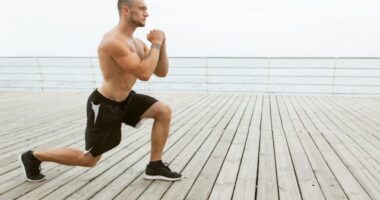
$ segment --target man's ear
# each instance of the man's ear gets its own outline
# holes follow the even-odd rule
[[[122,5],[121,12],[122,10],[122,15],[127,15],[129,12],[129,7],[126,5]]]

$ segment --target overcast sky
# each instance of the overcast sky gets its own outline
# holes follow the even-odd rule
[[[366,56],[380,56],[380,0],[288,0],[282,1],[266,0],[147,0],[149,16],[146,27],[138,30],[135,35],[143,39],[148,43],[145,38],[148,31],[153,28],[163,29],[167,36],[167,43],[169,56]],[[0,0],[0,56],[96,56],[96,50],[103,34],[118,23],[118,16],[116,6],[117,0]]]

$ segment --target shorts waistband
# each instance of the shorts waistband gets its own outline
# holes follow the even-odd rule
[[[128,100],[130,98],[131,94],[133,94],[136,92],[134,91],[132,89],[126,99],[120,102],[115,101],[103,96],[98,90],[99,89],[95,89],[93,93],[93,95],[94,95],[99,99],[104,102],[111,103],[109,104],[121,105],[125,104]]]

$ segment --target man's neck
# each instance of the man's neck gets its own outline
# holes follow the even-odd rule
[[[130,38],[133,38],[133,34],[137,27],[132,25],[131,24],[126,22],[122,20],[120,20],[118,26],[117,25],[117,30],[124,35],[125,35]]]

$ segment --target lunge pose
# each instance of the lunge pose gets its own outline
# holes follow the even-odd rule
[[[150,48],[141,40],[133,36],[136,28],[145,26],[145,21],[148,16],[147,7],[144,0],[119,0],[117,5],[120,17],[119,24],[104,35],[98,49],[98,55],[104,83],[89,96],[87,104],[87,123],[85,133],[85,151],[68,148],[28,151],[20,155],[19,159],[23,167],[27,180],[34,182],[43,181],[45,178],[40,169],[41,162],[53,162],[65,165],[90,167],[94,167],[101,158],[102,154],[117,146],[121,140],[121,127],[123,123],[136,128],[144,118],[153,118],[154,122],[151,135],[151,150],[150,161],[146,168],[145,179],[159,179],[172,181],[181,180],[181,174],[171,171],[169,167],[162,162],[162,154],[169,132],[171,117],[171,110],[168,105],[152,97],[134,92],[132,89],[137,80],[148,81],[153,74],[159,77],[167,77],[168,69],[168,59],[166,51],[165,34],[159,30],[151,30],[146,39],[151,42]]]

